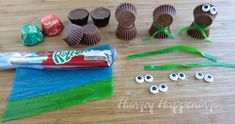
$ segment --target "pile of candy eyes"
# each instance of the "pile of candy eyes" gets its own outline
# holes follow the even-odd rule
[[[196,73],[195,76],[196,79],[199,80],[203,80],[208,83],[212,83],[214,81],[214,77],[210,74],[205,74],[205,75],[202,73]],[[186,78],[186,74],[182,72],[181,72],[177,74],[175,73],[173,73],[169,75],[169,78],[174,81],[181,80],[187,79]]]
[[[160,92],[164,92],[163,93],[168,91],[168,86],[165,84],[160,84],[159,87],[156,85],[152,85],[149,89],[149,91],[153,94],[157,94],[160,90]],[[140,84],[144,83],[147,82],[145,83],[149,83],[153,82],[153,76],[148,74],[144,76],[145,77],[138,75],[140,76],[136,76],[135,81]]]
[[[199,80],[203,80],[203,78],[205,82],[212,83],[214,81],[214,77],[212,75],[208,74],[204,75],[203,73],[196,73],[195,76],[195,78]]]
[[[145,83],[149,83],[153,82],[154,79],[152,75],[148,74],[144,76],[138,75],[138,77],[137,75],[135,79],[136,83],[142,84]],[[164,92],[163,93],[168,91],[168,86],[165,84],[160,84],[159,86],[155,85],[152,85],[149,89],[149,91],[153,94],[157,94],[160,90],[160,92]],[[197,73],[194,75],[197,80],[203,80],[208,83],[212,83],[214,81],[214,77],[213,76],[209,74],[205,74],[205,75],[202,73]],[[177,73],[173,73],[169,75],[169,78],[174,81],[181,80],[185,80],[186,78],[186,74],[182,72],[178,73],[177,75]]]

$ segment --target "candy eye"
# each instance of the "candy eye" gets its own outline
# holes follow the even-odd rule
[[[207,83],[212,83],[214,81],[214,77],[212,75],[208,74],[207,73],[204,77],[204,81],[209,82]]]
[[[169,78],[174,81],[178,80],[178,75],[174,73],[173,73],[171,74],[170,74]]]
[[[137,83],[144,83],[144,77],[142,76],[136,76],[135,80],[136,80]]]
[[[200,73],[196,73],[195,76],[196,79],[201,80],[204,78],[204,74]]]
[[[159,87],[159,91],[162,92],[167,92],[168,90],[168,86],[165,84],[161,84]]]
[[[186,78],[186,77],[185,73],[181,72],[178,74],[178,78],[181,80],[187,79]]]
[[[205,12],[209,12],[211,8],[209,4],[204,4],[202,7],[202,11]]]
[[[210,12],[213,16],[214,15],[217,13],[217,8],[214,6],[210,8]]]
[[[151,90],[149,91],[153,94],[157,94],[159,91],[159,89],[157,85],[152,85],[149,90]]]
[[[144,79],[147,83],[151,83],[153,80],[153,76],[148,74],[148,75],[145,76]]]

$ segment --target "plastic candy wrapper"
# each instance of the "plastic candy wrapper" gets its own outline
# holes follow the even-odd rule
[[[18,67],[28,68],[39,69],[54,69],[58,70],[65,69],[75,69],[82,68],[87,67],[85,68],[96,67],[107,67],[112,65],[115,59],[116,55],[116,51],[115,49],[99,50],[88,49],[86,50],[82,50],[62,51],[58,51],[38,52],[12,52],[0,53],[0,70],[10,69],[14,69]]]

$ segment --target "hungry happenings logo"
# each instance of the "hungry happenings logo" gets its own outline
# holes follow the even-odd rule
[[[151,114],[155,114],[155,112],[157,109],[170,110],[174,113],[176,114],[179,113],[184,113],[184,111],[188,109],[193,110],[203,110],[211,112],[218,108],[218,105],[213,101],[202,99],[197,100],[193,102],[187,101],[179,101],[171,99],[161,99],[158,101],[138,101],[130,100],[128,96],[127,98],[120,99],[118,106],[119,109],[132,110],[136,110],[140,112],[148,112]]]

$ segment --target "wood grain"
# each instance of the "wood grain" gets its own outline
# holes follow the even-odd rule
[[[209,0],[204,1],[200,0],[188,1],[190,0],[170,0],[166,1],[162,0],[129,0],[138,8],[138,14],[136,24],[138,31],[138,37],[127,44],[115,37],[115,32],[117,25],[114,15],[116,7],[126,0],[113,1],[115,0],[18,0],[0,0],[0,52],[13,51],[37,51],[58,50],[73,49],[66,45],[61,36],[46,38],[44,42],[34,47],[26,47],[21,44],[20,40],[20,29],[24,24],[32,22],[38,24],[43,16],[50,14],[55,14],[61,17],[64,24],[69,23],[67,17],[69,10],[76,8],[85,8],[90,11],[95,8],[101,6],[110,8],[112,13],[110,24],[106,27],[101,29],[103,36],[100,45],[108,43],[113,45],[118,51],[118,57],[114,65],[114,75],[115,79],[114,84],[115,90],[115,94],[112,99],[97,101],[64,109],[57,111],[31,117],[6,122],[6,124],[33,124],[31,123],[40,124],[81,123],[100,123],[104,124],[115,123],[126,123],[130,124],[139,123],[183,124],[181,123],[206,124],[232,124],[235,120],[235,81],[235,70],[226,68],[216,68],[208,67],[184,70],[153,72],[148,72],[143,70],[143,64],[188,63],[202,61],[207,61],[199,57],[189,54],[180,52],[167,55],[162,55],[143,59],[127,60],[126,56],[130,54],[145,51],[160,49],[179,44],[194,46],[205,52],[216,55],[222,60],[220,61],[235,63],[235,58],[234,54],[235,50],[235,28],[234,24],[235,20],[234,13],[235,2],[232,0],[213,0],[213,4],[217,6],[219,13],[211,29],[211,33],[210,37],[213,42],[211,43],[195,40],[186,35],[179,35],[178,31],[181,27],[189,25],[193,20],[192,11],[195,6],[203,2],[209,2]],[[168,3],[175,5],[177,12],[177,16],[172,26],[172,31],[176,36],[176,40],[156,40],[152,42],[142,42],[142,37],[147,35],[147,31],[152,22],[152,12],[157,5]],[[7,102],[7,98],[9,95],[12,87],[15,70],[8,71],[0,71],[0,115],[2,115]],[[163,82],[169,86],[169,92],[152,95],[148,92],[148,88],[153,84],[147,84],[139,85],[135,83],[133,79],[137,74],[145,75],[146,74],[152,74],[155,79],[154,84],[158,85]],[[212,84],[208,84],[201,81],[196,81],[193,76],[197,72],[209,73],[215,76],[215,82]],[[179,72],[184,71],[187,75],[186,81],[173,82],[168,79],[168,75],[173,72]],[[185,104],[185,106],[177,106],[175,112],[172,108],[173,104]],[[147,103],[151,103],[154,105],[152,111],[147,107]],[[199,104],[206,105],[208,107],[194,107]],[[140,110],[140,105],[144,105],[143,111]],[[85,46],[81,46],[79,49],[88,48]],[[210,112],[209,106],[214,107]],[[168,101],[164,108],[164,101]],[[132,107],[128,106],[134,104]]]

